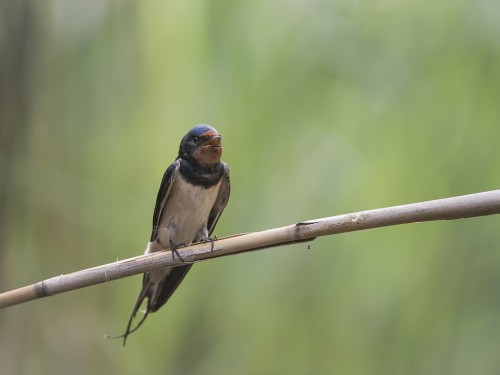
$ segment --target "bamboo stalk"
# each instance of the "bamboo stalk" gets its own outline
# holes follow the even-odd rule
[[[233,254],[313,240],[317,237],[373,228],[426,221],[449,220],[496,214],[500,214],[500,190],[486,192],[429,201],[377,209],[306,221],[283,227],[222,238],[213,242],[201,243],[178,249],[183,259],[174,258],[170,250],[135,257],[51,278],[17,289],[0,294],[0,309],[44,297],[49,296],[150,271],[157,268],[176,266]]]

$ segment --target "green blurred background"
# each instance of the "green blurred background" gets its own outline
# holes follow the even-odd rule
[[[225,160],[232,169],[232,197],[215,231],[218,237],[290,224],[301,220],[494,189],[500,187],[500,2],[486,0],[442,1],[262,1],[3,1],[0,17],[0,292],[53,276],[141,254],[149,237],[154,201],[163,171],[175,158],[180,138],[196,123],[210,123],[223,134]],[[167,306],[149,318],[123,349],[119,340],[106,340],[103,335],[123,332],[142,279],[138,276],[0,310],[0,373],[7,374],[498,374],[500,367],[500,218],[493,217],[392,227],[318,239],[309,250],[305,244],[219,259],[196,265]]]

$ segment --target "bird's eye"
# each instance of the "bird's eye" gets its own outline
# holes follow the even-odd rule
[[[195,136],[193,139],[195,142],[198,142],[199,138]]]

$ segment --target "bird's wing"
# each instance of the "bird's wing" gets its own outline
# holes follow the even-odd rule
[[[171,268],[160,283],[157,290],[160,292],[156,295],[149,295],[149,299],[147,309],[148,312],[155,312],[162,306],[163,306],[176,289],[192,265]],[[152,242],[156,240],[157,233],[162,213],[175,179],[179,173],[180,163],[180,159],[176,159],[166,170],[162,179],[158,193],[153,216],[153,227],[150,241]],[[147,288],[149,284],[149,273],[145,273],[143,280],[143,288]]]
[[[224,172],[222,177],[218,195],[215,202],[213,207],[209,215],[207,226],[208,235],[211,235],[216,225],[219,218],[223,211],[226,206],[229,199],[230,191],[230,178],[229,169],[227,164],[223,163]]]
[[[186,275],[191,268],[192,264],[187,265],[169,268],[165,276],[160,282],[158,286],[156,295],[150,297],[147,308],[147,312],[154,312],[161,308],[165,304],[175,291]],[[149,275],[145,273],[144,278],[144,288],[149,284]]]
[[[163,209],[166,203],[169,194],[173,185],[174,180],[179,173],[180,163],[180,159],[177,159],[168,167],[163,176],[157,196],[153,217],[153,227],[151,235],[150,242],[155,241],[157,235],[159,223]]]

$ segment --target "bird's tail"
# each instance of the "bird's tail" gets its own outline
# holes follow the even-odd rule
[[[136,331],[143,323],[146,319],[148,315],[151,310],[149,300],[145,311],[140,321],[136,324],[134,328],[131,328],[136,315],[144,301],[146,297],[150,298],[150,291],[151,285],[148,281],[146,276],[141,290],[141,291],[134,307],[132,313],[130,317],[125,331],[122,335],[116,336],[105,336],[108,338],[116,339],[123,338],[123,345],[125,348],[127,338],[130,334]]]
[[[109,338],[123,338],[123,346],[125,346],[127,337],[141,326],[147,317],[149,313],[156,311],[166,303],[190,269],[192,264],[170,268],[164,268],[146,273],[144,274],[142,288],[127,325],[125,333],[119,336],[106,336]],[[148,299],[144,314],[138,323],[132,329],[132,324],[141,306],[146,298]]]

